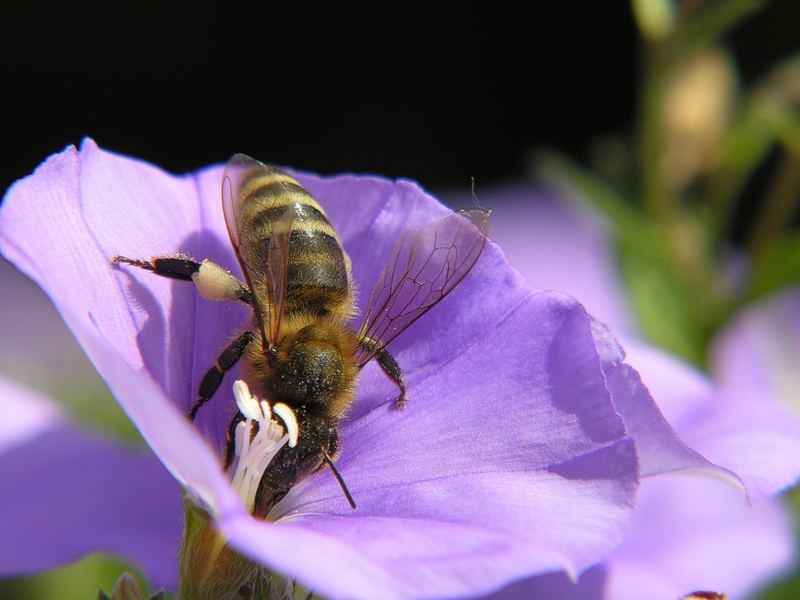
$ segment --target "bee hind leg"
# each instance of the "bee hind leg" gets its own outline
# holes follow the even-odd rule
[[[374,352],[380,366],[384,372],[400,389],[400,394],[396,401],[396,408],[401,409],[405,408],[407,389],[402,377],[402,370],[394,357],[384,348],[376,352],[375,351],[380,345],[379,341],[367,336],[360,340],[359,345],[362,349],[368,352]]]
[[[201,296],[209,300],[218,301],[228,300],[244,302],[249,305],[253,305],[253,297],[246,285],[221,266],[210,260],[206,259],[200,262],[184,256],[155,258],[150,261],[129,258],[122,256],[114,256],[111,260],[112,264],[126,264],[146,270],[158,275],[174,279],[193,282]]]
[[[406,401],[407,388],[402,376],[402,370],[394,357],[385,349],[376,354],[378,362],[384,372],[400,389],[400,394],[396,401],[396,409],[402,409],[405,407]]]
[[[255,337],[253,333],[249,331],[245,331],[230,343],[219,356],[214,365],[206,373],[201,382],[199,390],[199,398],[192,407],[188,415],[190,420],[194,420],[199,409],[213,397],[222,382],[224,374],[234,366],[245,352],[249,344]]]

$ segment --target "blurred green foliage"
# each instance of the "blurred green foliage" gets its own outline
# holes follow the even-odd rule
[[[605,217],[616,240],[619,262],[641,330],[651,341],[703,367],[709,342],[735,311],[747,303],[800,280],[800,232],[794,222],[800,202],[800,54],[780,62],[748,87],[740,85],[732,53],[724,47],[725,34],[767,4],[756,0],[682,1],[632,0],[633,11],[641,31],[643,61],[636,119],[631,130],[593,143],[590,165],[582,166],[562,156],[543,154],[534,161],[537,174],[555,185],[565,188]]]
[[[25,598],[71,600],[93,600],[97,598],[99,588],[110,592],[122,572],[134,573],[142,589],[147,591],[146,580],[129,565],[106,555],[92,554],[70,565],[31,577],[24,577],[0,580],[0,598],[9,599]]]
[[[643,60],[636,118],[631,131],[593,142],[589,165],[582,166],[562,156],[541,153],[534,162],[535,173],[604,217],[616,242],[619,264],[641,332],[653,342],[705,368],[710,340],[735,312],[747,304],[800,281],[800,232],[796,224],[800,197],[800,54],[782,61],[749,86],[741,86],[732,53],[725,47],[725,35],[767,4],[759,0],[632,0],[632,9],[641,34]],[[762,593],[763,600],[800,598],[800,571]],[[796,515],[800,515],[800,491],[789,494]]]

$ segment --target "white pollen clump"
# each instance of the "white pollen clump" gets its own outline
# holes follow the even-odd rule
[[[200,268],[192,275],[192,279],[202,297],[208,300],[217,301],[224,301],[237,300],[241,292],[241,283],[230,273],[222,267],[212,261],[206,259],[201,262]]]
[[[281,403],[271,407],[266,400],[259,400],[252,396],[246,383],[240,379],[233,383],[233,392],[239,409],[246,420],[236,425],[234,436],[235,464],[232,484],[244,502],[249,512],[253,511],[257,490],[264,473],[275,456],[288,441],[291,448],[296,445],[299,432],[296,416],[290,407]],[[283,422],[283,426],[274,417],[280,418]]]

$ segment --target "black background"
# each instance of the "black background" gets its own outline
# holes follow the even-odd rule
[[[229,3],[178,5],[148,1],[92,7],[69,3],[48,4],[4,0],[0,9],[0,57],[4,87],[0,99],[4,148],[0,183],[4,187],[30,172],[44,157],[89,134],[103,147],[142,158],[178,173],[225,160],[232,152],[244,152],[270,162],[323,173],[354,171],[415,178],[427,187],[466,186],[473,175],[482,186],[521,174],[530,151],[551,146],[579,158],[592,136],[627,128],[634,114],[639,51],[633,19],[627,2],[529,3],[526,16],[498,3],[482,3],[480,8],[410,7],[397,3],[373,3],[373,11],[323,8],[307,3],[231,7]],[[746,81],[797,46],[798,3],[785,0],[760,13],[730,38]]]

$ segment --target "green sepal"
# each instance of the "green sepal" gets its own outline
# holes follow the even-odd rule
[[[253,562],[230,548],[225,539],[217,530],[209,514],[185,498],[184,505],[185,525],[179,560],[179,599],[184,600],[310,600],[317,597],[302,586]]]
[[[242,600],[241,590],[250,586],[259,568],[248,559],[235,552],[228,547],[225,539],[216,529],[209,514],[185,498],[184,503],[184,531],[179,558],[179,597],[183,600]]]
[[[144,597],[135,578],[129,573],[125,572],[117,579],[110,595],[106,593],[101,589],[98,589],[97,600],[144,600]],[[148,597],[148,600],[162,600],[166,597],[164,590],[158,590]]]

